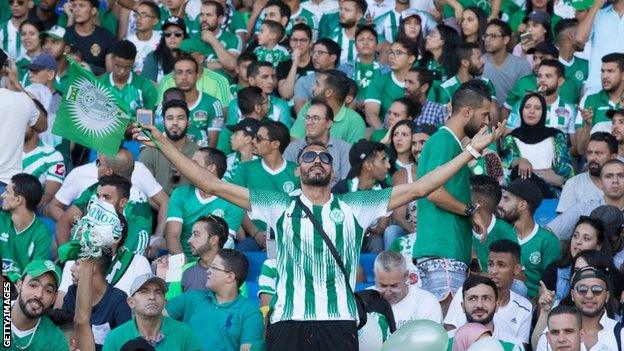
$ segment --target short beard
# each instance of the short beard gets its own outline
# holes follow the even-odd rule
[[[181,131],[180,133],[175,135],[170,133],[171,132],[167,129],[165,129],[165,133],[168,139],[172,141],[178,141],[186,137],[187,128],[186,128],[182,130]]]
[[[548,96],[552,95],[557,92],[557,87],[554,88],[548,87],[546,89],[538,93],[543,96]]]
[[[301,178],[301,182],[306,185],[321,187],[324,187],[330,184],[331,180],[331,176],[332,175],[328,174],[325,176],[311,177],[310,178],[308,174]]]
[[[479,132],[480,128],[474,126],[471,120],[467,125],[465,125],[463,129],[465,134],[468,138],[472,138]]]
[[[486,325],[492,321],[495,313],[492,313],[490,314],[482,320],[476,320],[472,318],[469,314],[466,314],[466,318],[469,323],[478,323],[484,325]]]
[[[588,172],[591,176],[598,177],[600,176],[601,170],[601,166],[598,164],[594,162],[589,162],[588,165]],[[592,163],[596,165],[596,167],[592,167]]]
[[[29,311],[27,307],[27,305],[30,301],[37,300],[35,299],[31,299],[27,301],[23,300],[21,294],[18,298],[18,305],[20,309],[25,316],[30,319],[36,319],[40,317],[45,313],[47,309],[43,308],[41,313],[39,314],[34,314]],[[38,301],[43,305],[42,301],[38,300],[36,301]]]
[[[468,71],[469,75],[473,76],[474,77],[481,76],[483,72],[483,69],[479,69],[478,67],[472,65],[468,67]]]
[[[342,28],[349,29],[354,27],[357,23],[356,21],[352,21],[348,22],[341,22],[339,23]]]
[[[211,248],[210,244],[208,243],[207,243],[194,250],[196,251],[194,256],[196,256],[198,257],[209,251]]]

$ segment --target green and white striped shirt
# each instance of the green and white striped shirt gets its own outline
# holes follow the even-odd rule
[[[302,209],[297,205],[296,198],[281,192],[250,189],[250,218],[264,220],[276,235],[276,294],[272,302],[274,311],[271,317],[271,323],[289,320],[356,320],[357,314],[355,302],[351,293],[347,291],[345,279],[320,234],[315,232],[311,221],[305,218]],[[302,203],[310,209],[336,247],[344,262],[351,286],[355,287],[357,270],[364,230],[380,217],[388,215],[387,209],[392,189],[388,188],[383,190],[356,192],[338,195],[331,195],[330,200],[322,206],[313,205],[305,196],[301,195]]]
[[[34,149],[27,153],[23,153],[23,160],[22,162],[23,172],[34,176],[39,179],[40,183],[45,186],[46,181],[54,181],[62,184],[65,176],[65,167],[63,157],[61,153],[52,147],[40,140]]]

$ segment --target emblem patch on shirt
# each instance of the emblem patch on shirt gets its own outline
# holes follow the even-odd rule
[[[333,209],[330,213],[330,218],[333,222],[337,224],[341,224],[344,220],[344,212],[339,209]]]
[[[225,214],[224,210],[220,209],[217,209],[215,210],[210,214],[221,218],[224,218]]]
[[[102,50],[100,46],[96,43],[94,43],[90,48],[90,53],[95,57],[99,56]]]
[[[529,260],[531,263],[532,264],[536,265],[540,263],[541,261],[541,254],[537,251],[530,254]]]
[[[283,184],[283,191],[290,194],[295,188],[294,183],[290,181],[288,181]]]

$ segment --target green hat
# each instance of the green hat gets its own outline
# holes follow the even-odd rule
[[[43,32],[42,35],[43,37],[48,36],[54,39],[55,40],[64,40],[64,37],[66,32],[65,28],[56,25],[52,27],[47,31]]]
[[[58,286],[61,281],[61,270],[52,261],[48,260],[32,260],[26,267],[22,275],[22,278],[27,275],[29,275],[36,278],[48,272],[52,273],[56,279]]]
[[[583,11],[587,10],[593,5],[594,1],[595,0],[571,0],[571,5],[575,10],[579,11]]]
[[[205,56],[209,55],[211,53],[211,49],[209,45],[200,39],[196,38],[190,38],[182,41],[179,46],[179,50],[185,53],[189,54],[196,53],[200,53]]]

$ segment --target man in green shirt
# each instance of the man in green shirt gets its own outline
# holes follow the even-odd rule
[[[2,195],[2,211],[0,211],[0,256],[2,260],[2,275],[6,276],[14,283],[21,277],[25,267],[33,260],[43,260],[48,258],[52,242],[52,236],[43,221],[34,214],[43,195],[43,191],[38,179],[31,175],[24,173],[20,173],[13,176],[5,191]]]
[[[100,82],[105,86],[109,87],[119,100],[124,101],[130,109],[130,112],[133,116],[138,108],[154,110],[158,99],[158,93],[152,82],[145,78],[133,72],[133,68],[137,52],[135,45],[131,42],[126,40],[116,42],[112,49],[112,71],[100,77]]]
[[[412,183],[399,185],[394,189],[331,195],[332,162],[331,157],[324,146],[316,144],[307,145],[301,152],[296,171],[302,182],[302,196],[290,196],[282,192],[251,189],[224,182],[185,157],[170,144],[154,126],[148,128],[161,150],[174,164],[177,168],[202,190],[223,198],[247,210],[251,210],[251,215],[267,222],[276,235],[277,280],[274,310],[268,330],[268,350],[294,350],[302,348],[309,342],[319,345],[318,349],[353,350],[358,346],[356,326],[357,314],[355,302],[351,293],[346,290],[347,282],[354,287],[358,260],[364,231],[373,221],[393,210],[433,191],[449,179],[472,159],[471,151],[477,154],[499,137],[502,130],[499,126],[492,135],[484,128],[471,140],[471,146],[452,161],[433,170]],[[315,233],[312,221],[303,216],[303,206],[309,209],[316,220],[331,237],[345,263],[346,275],[341,274],[327,247]],[[155,147],[154,143],[139,135],[139,130],[134,128],[133,133],[136,139],[151,147]]]
[[[440,302],[444,313],[447,309],[453,295],[464,282],[470,258],[472,240],[471,219],[478,232],[482,232],[486,227],[481,221],[481,217],[475,216],[476,208],[471,202],[470,186],[469,182],[470,172],[467,166],[462,168],[442,187],[433,192],[426,198],[419,199],[417,205],[418,234],[414,248],[414,257],[417,261],[417,266],[421,274],[422,288],[434,294]],[[426,143],[420,155],[418,167],[417,180],[461,153],[463,149],[461,141],[464,137],[473,138],[481,128],[488,125],[491,106],[491,97],[480,89],[472,88],[473,81],[469,81],[455,93],[452,102],[452,114],[443,126]]]
[[[247,259],[242,253],[229,249],[221,249],[208,268],[206,286],[208,290],[201,291],[197,290],[189,291],[167,302],[164,314],[178,320],[188,323],[197,337],[201,342],[201,350],[225,350],[230,351],[249,350],[258,347],[262,349],[264,332],[263,318],[257,305],[239,294],[239,288],[244,282],[247,276],[249,265]]]
[[[225,15],[224,8],[218,1],[210,0],[202,3],[199,16],[200,26],[201,30],[200,37],[202,41],[209,45],[205,53],[205,60],[209,69],[214,70],[225,70],[229,72],[234,72],[236,65],[236,59],[242,48],[242,44],[238,35],[221,29],[221,24]]]
[[[228,243],[226,247],[230,248],[234,246],[234,239],[242,221],[243,215],[242,209],[225,200],[204,192],[192,185],[188,184],[176,188],[172,193],[168,208],[167,221],[165,229],[165,236],[169,253],[174,254],[184,253],[188,260],[192,258],[192,248],[189,242],[195,222],[202,216],[211,215],[223,218],[228,223],[229,231]],[[201,148],[194,153],[192,158],[199,165],[221,178],[226,171],[226,158],[222,151],[212,148]]]
[[[574,18],[567,18],[559,21],[554,28],[554,32],[557,45],[559,49],[559,60],[565,67],[565,78],[570,81],[574,81],[578,87],[581,87],[588,78],[588,60],[575,56],[576,53],[584,51],[584,45],[576,40],[575,36],[578,26],[578,21]]]
[[[488,254],[490,244],[499,240],[507,239],[517,243],[517,236],[512,226],[508,223],[498,218],[494,215],[498,204],[502,195],[502,191],[498,182],[492,177],[485,175],[477,175],[470,178],[471,199],[472,203],[479,206],[474,216],[480,217],[486,229],[486,233],[479,233],[473,230],[472,247],[475,252],[481,271],[488,272]]]
[[[499,216],[514,226],[521,249],[521,262],[523,266],[524,278],[528,290],[527,297],[532,298],[536,297],[539,289],[542,274],[549,265],[560,258],[560,244],[558,238],[551,232],[537,224],[534,219],[534,215],[542,200],[542,195],[538,186],[530,180],[518,178],[505,187],[498,208]]]
[[[122,349],[127,342],[136,339],[142,339],[154,347],[154,350],[161,351],[177,350],[184,351],[193,351],[200,350],[200,346],[191,328],[186,324],[162,315],[165,303],[164,296],[168,289],[165,281],[151,273],[147,273],[136,277],[130,289],[130,295],[127,299],[127,303],[134,312],[134,317],[129,321],[117,327],[108,333],[102,351],[114,351]]]
[[[624,95],[624,53],[611,53],[602,58],[601,76],[602,90],[594,94],[584,96],[579,104],[579,112],[577,115],[575,123],[577,128],[576,139],[579,154],[584,154],[586,151],[590,135],[597,131],[602,131],[611,132],[611,120],[606,116],[606,112],[611,109],[618,109],[624,107],[624,102],[621,100]]]
[[[11,334],[9,350],[17,350],[38,351],[42,350],[55,351],[68,351],[69,347],[62,332],[45,314],[53,305],[61,279],[61,271],[52,261],[39,259],[31,262],[25,267],[20,281],[17,286],[18,294],[16,301],[12,306],[10,314],[11,322]],[[7,347],[6,340],[4,346]]]
[[[345,105],[345,101],[348,90],[347,77],[343,73],[333,69],[325,71],[316,73],[316,79],[313,90],[313,99],[323,102],[330,106],[334,115],[333,123],[329,133],[330,137],[340,139],[352,144],[365,137],[366,124],[359,114]],[[299,112],[294,124],[290,130],[290,134],[292,138],[301,139],[305,138],[305,117],[310,106],[308,101]]]

